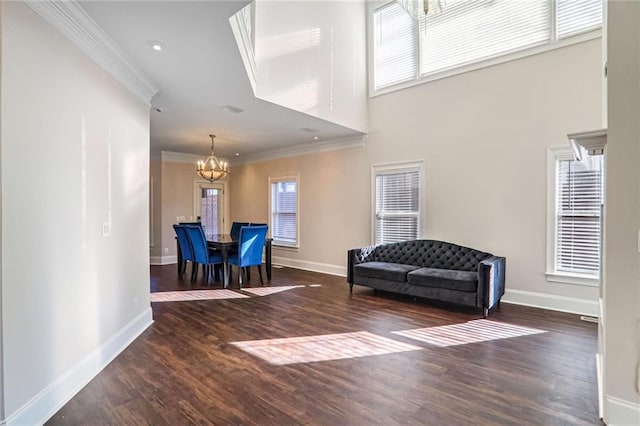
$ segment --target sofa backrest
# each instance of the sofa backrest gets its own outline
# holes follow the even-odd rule
[[[412,240],[381,245],[377,246],[372,254],[372,261],[389,262],[413,265],[432,268],[457,270],[466,271],[476,271],[479,262],[492,256],[492,254],[446,242],[431,240]]]

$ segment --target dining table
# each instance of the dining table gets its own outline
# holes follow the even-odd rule
[[[229,288],[230,272],[228,260],[230,249],[238,246],[238,239],[233,237],[229,234],[206,234],[207,243],[210,248],[216,249],[221,251],[223,264],[223,288]],[[271,280],[272,274],[272,238],[265,238],[265,267],[268,280]],[[182,256],[180,248],[178,243],[177,248],[178,272],[179,276],[181,274]]]

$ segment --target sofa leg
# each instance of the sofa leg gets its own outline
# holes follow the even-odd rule
[[[353,287],[353,283],[349,283],[350,293],[352,293]]]
[[[483,311],[483,317],[486,318],[487,318],[489,313],[489,309],[488,308],[484,308]]]

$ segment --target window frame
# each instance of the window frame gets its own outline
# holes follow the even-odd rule
[[[418,50],[416,54],[418,65],[415,79],[382,87],[376,90],[375,85],[375,54],[374,31],[374,14],[376,10],[396,0],[379,0],[367,2],[367,68],[369,97],[374,97],[411,87],[473,71],[528,57],[597,39],[602,37],[602,26],[573,35],[558,39],[557,34],[556,0],[549,0],[552,6],[551,15],[551,37],[550,42],[514,51],[506,52],[495,57],[459,66],[454,66],[444,70],[422,76],[420,70],[421,54],[419,30],[414,32],[417,39]],[[603,25],[607,15],[603,14]]]
[[[299,175],[274,176],[270,176],[268,180],[268,190],[269,198],[268,196],[269,207],[269,235],[273,238],[272,245],[281,249],[286,249],[294,251],[298,251],[300,246],[300,211],[299,206],[300,182]],[[291,181],[295,182],[296,188],[296,240],[293,244],[277,240],[273,236],[272,230],[276,228],[273,227],[273,206],[272,202],[273,196],[273,184],[281,182],[291,182]]]
[[[585,274],[573,273],[556,270],[557,232],[557,193],[556,188],[557,174],[557,162],[567,160],[574,160],[574,156],[571,147],[566,146],[549,148],[547,154],[547,229],[546,270],[545,274],[547,281],[569,284],[597,287],[600,285],[601,279]],[[602,254],[600,256],[600,276],[602,275]],[[602,238],[601,236],[600,247],[600,252],[602,253]],[[603,231],[601,227],[601,235]]]
[[[418,215],[417,234],[416,238],[420,238],[423,232],[424,216],[424,160],[414,160],[412,161],[406,161],[378,164],[372,164],[371,169],[371,245],[376,245],[376,227],[377,223],[376,214],[376,176],[381,173],[405,172],[409,172],[414,170],[418,170]]]

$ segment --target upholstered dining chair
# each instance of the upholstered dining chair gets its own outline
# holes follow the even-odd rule
[[[173,227],[177,238],[181,253],[182,259],[182,263],[179,270],[179,278],[182,279],[186,270],[187,266],[187,262],[192,262],[192,281],[194,276],[197,272],[198,265],[195,260],[194,253],[186,230],[184,225],[178,225],[174,224]]]
[[[242,288],[242,275],[241,268],[248,268],[252,266],[257,266],[259,273],[261,285],[264,285],[262,274],[262,257],[268,226],[244,226],[240,228],[238,243],[238,253],[228,256],[229,268],[232,265],[239,267],[238,274],[239,287]]]
[[[232,225],[230,232],[230,235],[233,240],[238,240],[241,227],[250,225],[250,223],[246,222],[233,222]],[[237,254],[237,247],[233,247],[229,248],[228,254],[231,255]]]
[[[204,275],[203,279],[207,284],[211,273],[211,266],[213,265],[222,263],[222,257],[219,252],[208,249],[207,240],[201,225],[185,225],[186,232],[192,247],[195,261],[196,262],[204,266]],[[192,282],[195,282],[197,278],[197,267],[196,272],[192,276]]]
[[[236,240],[239,238],[240,228],[244,226],[248,226],[251,224],[247,222],[233,222],[232,225],[230,232],[232,239]]]

